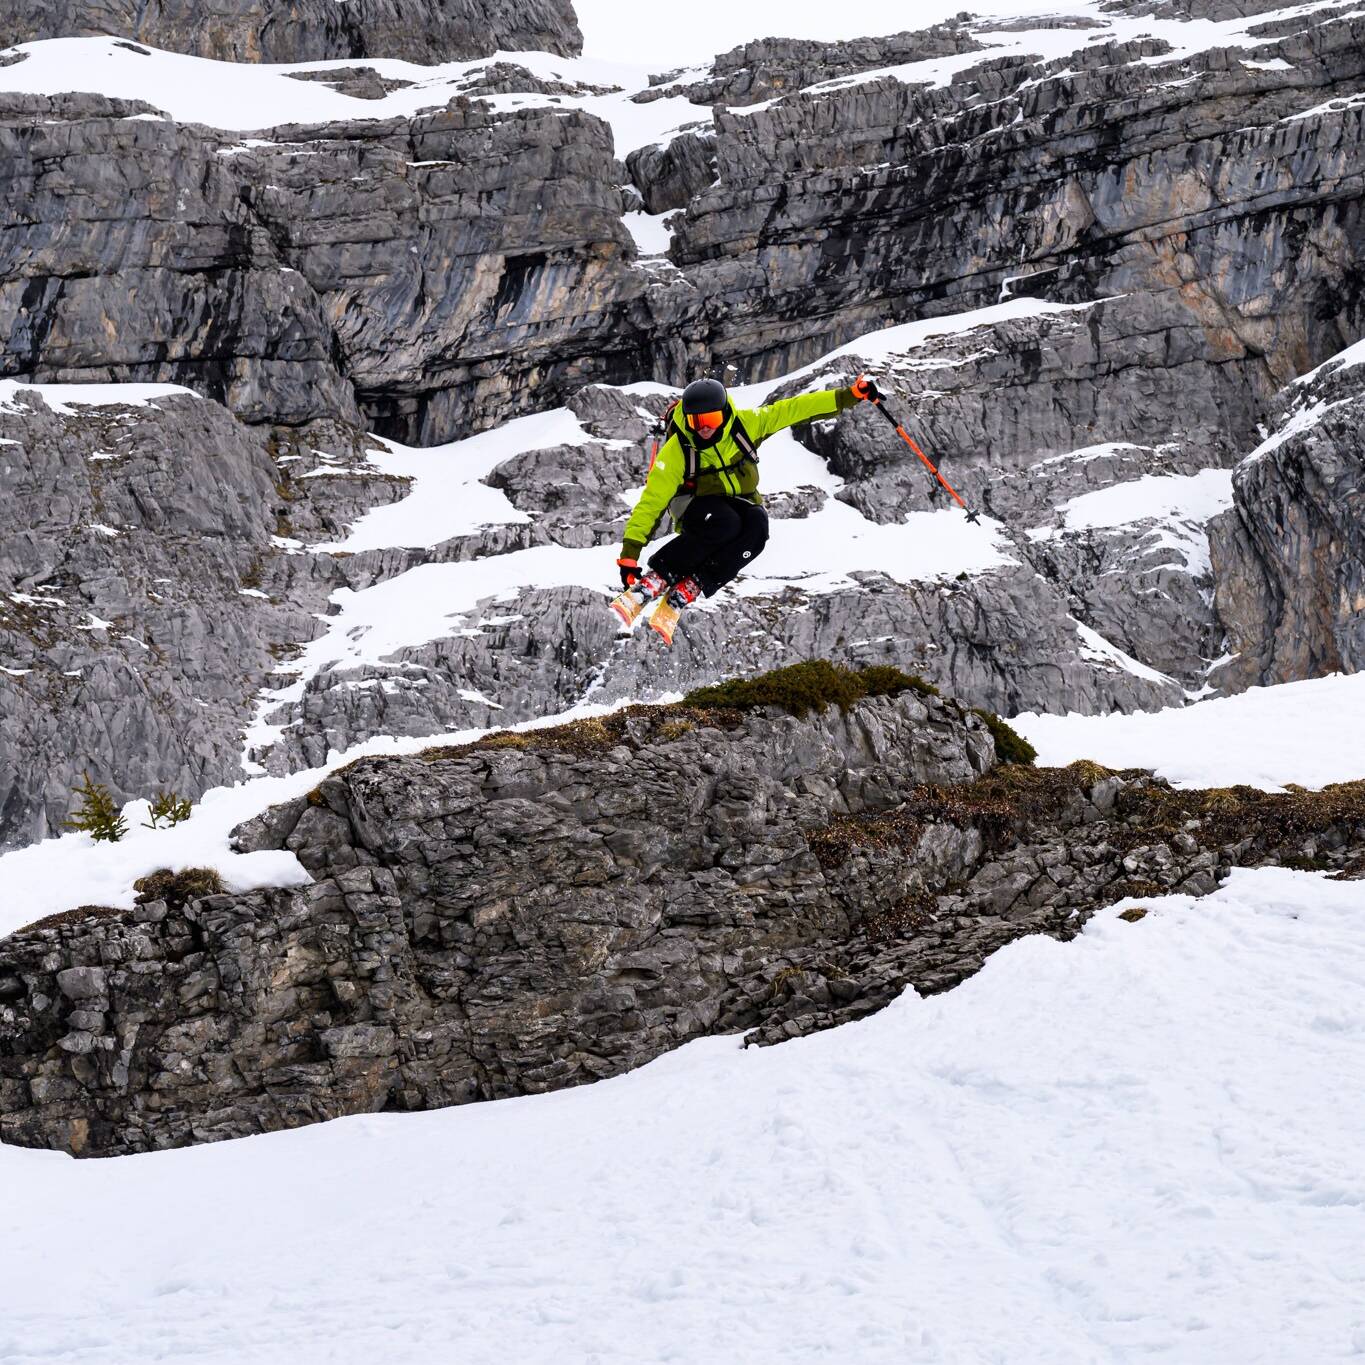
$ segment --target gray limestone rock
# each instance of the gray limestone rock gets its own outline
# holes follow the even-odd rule
[[[1266,443],[1234,471],[1234,507],[1212,525],[1217,612],[1227,631],[1228,660],[1213,679],[1229,691],[1361,669],[1365,664],[1365,566],[1361,511],[1365,488],[1361,426],[1365,413],[1365,373],[1352,353],[1285,392],[1278,429]]]
[[[650,149],[619,148],[597,117],[551,104],[550,82],[502,62],[432,97],[437,108],[404,118],[373,118],[374,83],[353,73],[366,42],[347,42],[337,80],[355,85],[357,118],[327,125],[260,130],[253,146],[89,95],[0,99],[0,173],[10,190],[0,211],[0,373],[36,379],[153,379],[187,383],[255,422],[365,414],[376,430],[414,443],[437,443],[564,400],[581,383],[651,378],[680,383],[699,368],[731,360],[752,380],[778,377],[865,330],[1031,294],[1071,300],[1164,292],[1220,358],[1281,384],[1356,338],[1365,323],[1354,270],[1360,215],[1365,20],[1343,6],[1298,15],[1252,35],[1258,67],[1221,48],[1162,65],[1165,42],[1094,43],[1053,62],[989,57],[936,86],[876,74],[918,56],[968,53],[980,40],[970,23],[842,45],[763,42],[718,60],[701,98],[714,103],[711,125]],[[642,198],[653,212],[684,204],[668,259],[641,262],[621,216]],[[476,95],[514,89],[546,103],[498,112]],[[337,24],[363,11],[325,1]],[[58,11],[27,6],[41,29]],[[524,5],[499,10],[515,26]]]
[[[287,432],[281,440],[244,426],[218,405],[186,393],[156,398],[150,406],[76,406],[53,412],[35,390],[18,390],[9,403],[0,402],[0,467],[7,492],[0,509],[0,848],[53,835],[72,811],[72,790],[86,771],[122,801],[171,789],[191,798],[241,775],[242,732],[253,714],[255,694],[279,662],[319,628],[313,617],[342,579],[329,555],[303,555],[296,535],[340,530],[362,507],[388,500],[405,490],[364,464],[359,433],[336,425]],[[323,442],[359,463],[339,501],[336,479],[302,477]]]
[[[0,43],[13,44],[47,38],[105,34],[139,40],[159,48],[220,60],[283,63],[366,57],[402,58],[421,63],[470,59],[503,50],[546,50],[568,55],[580,52],[582,41],[570,0],[346,0],[290,0],[285,5],[257,0],[43,0],[0,0]]]
[[[982,721],[951,702],[913,690],[807,714],[636,707],[613,718],[394,759],[365,759],[327,778],[317,790],[236,831],[242,849],[291,848],[315,880],[307,887],[144,906],[135,912],[84,910],[24,929],[0,942],[0,1140],[93,1157],[218,1140],[382,1109],[414,1110],[556,1089],[618,1074],[704,1033],[746,1031],[751,1042],[775,1042],[871,1013],[909,986],[925,994],[958,985],[1002,945],[1026,933],[1072,938],[1096,908],[1124,897],[1207,891],[1232,866],[1301,857],[1348,870],[1365,850],[1365,809],[1358,796],[1317,803],[1311,795],[1234,795],[1235,811],[1136,773],[1111,774],[1087,764],[1064,770],[995,770],[994,743]]]

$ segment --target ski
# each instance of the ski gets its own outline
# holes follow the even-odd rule
[[[682,610],[672,602],[669,597],[660,599],[648,619],[648,625],[670,648],[673,643],[674,635]]]
[[[688,577],[675,584],[657,603],[648,619],[649,626],[671,648],[682,610],[701,595],[701,587],[695,578]]]
[[[633,629],[651,602],[667,590],[668,584],[657,574],[649,572],[644,574],[609,603],[610,608],[628,629]]]

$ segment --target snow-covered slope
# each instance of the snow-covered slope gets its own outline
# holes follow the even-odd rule
[[[1365,1349],[1365,1128],[1361,1113],[1365,932],[1358,886],[1265,869],[1241,874],[1213,898],[1156,900],[1135,925],[1106,912],[1073,944],[1028,938],[1001,952],[960,989],[925,1001],[910,996],[868,1021],[772,1049],[741,1050],[734,1039],[704,1040],[622,1079],[545,1097],[420,1114],[348,1119],[287,1134],[114,1161],[76,1163],[52,1153],[0,1147],[5,1269],[0,1281],[0,1359],[104,1365],[150,1360],[337,1365],[458,1360],[464,1365],[854,1361],[965,1365],[1023,1361],[1073,1365],[1140,1360],[1278,1365],[1343,1358]]]
[[[1085,757],[1112,767],[1148,767],[1180,786],[1221,786],[1244,784],[1272,790],[1294,783],[1314,790],[1331,783],[1359,780],[1365,773],[1365,731],[1359,721],[1365,710],[1365,674],[1339,675],[1250,690],[1233,697],[1207,699],[1191,706],[1146,713],[1093,716],[1024,714],[1011,721],[1039,750],[1039,763],[1063,765]]]

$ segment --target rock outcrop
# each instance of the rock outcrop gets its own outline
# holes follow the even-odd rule
[[[401,58],[420,63],[471,59],[504,50],[543,50],[568,55],[581,51],[582,39],[570,0],[345,0],[290,0],[283,4],[259,0],[51,0],[0,0],[0,44],[99,34],[137,40],[162,49],[226,61],[285,63],[368,57]]]
[[[0,511],[0,849],[58,834],[83,772],[108,785],[119,802],[171,789],[189,797],[242,776],[242,734],[253,715],[256,694],[278,665],[320,628],[315,618],[341,580],[329,555],[302,555],[297,535],[335,534],[363,508],[400,496],[406,488],[366,464],[364,434],[324,422],[279,438],[243,425],[221,406],[184,392],[158,396],[147,402],[49,407],[39,390],[20,389],[0,399],[0,465],[6,491]]]
[[[1365,357],[1357,346],[1285,392],[1278,430],[1235,469],[1234,507],[1211,525],[1218,614],[1227,632],[1228,661],[1213,676],[1218,685],[1230,691],[1365,668],[1365,404]]]
[[[275,129],[270,138],[241,140],[152,116],[150,106],[86,96],[0,97],[0,177],[8,186],[0,217],[0,374],[33,382],[143,381],[184,383],[250,422],[359,421],[414,443],[431,443],[562,398],[587,378],[634,379],[650,370],[645,281],[624,269],[635,248],[621,218],[620,175],[607,125],[587,114],[544,107],[498,114],[466,97],[442,94],[434,111],[403,120],[366,118],[338,126]]]
[[[718,181],[691,202],[675,230],[672,259],[695,281],[713,321],[706,344],[758,378],[780,374],[873,326],[979,306],[1024,287],[1068,299],[1170,288],[1219,345],[1264,355],[1281,383],[1356,339],[1365,321],[1351,266],[1360,217],[1359,96],[1365,76],[1362,18],[1346,6],[1250,27],[1254,51],[1216,48],[1178,59],[1164,41],[1094,42],[1050,63],[1012,57],[988,59],[947,79],[927,68],[923,80],[865,77],[793,94],[761,108],[715,110]]]
[[[1071,937],[1097,907],[1124,896],[1209,891],[1231,864],[1290,856],[1351,870],[1365,847],[1365,797],[1353,787],[1322,794],[1178,793],[1150,778],[1082,765],[1066,770],[997,769],[991,733],[977,716],[915,688],[796,718],[772,711],[642,708],[552,731],[494,735],[472,748],[352,764],[304,799],[271,811],[237,832],[242,848],[291,848],[316,880],[305,889],[191,897],[163,878],[136,911],[75,910],[0,942],[0,1138],[100,1156],[271,1131],[348,1113],[421,1108],[548,1090],[616,1074],[704,1033],[749,1030],[752,1042],[773,1042],[866,1013],[907,987],[941,991],[974,972],[994,949],[1025,932]]]

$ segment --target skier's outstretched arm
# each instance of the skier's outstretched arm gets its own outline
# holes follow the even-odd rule
[[[671,501],[677,495],[683,480],[685,463],[682,448],[676,436],[671,435],[662,447],[649,472],[645,488],[625,528],[621,557],[622,562],[638,562],[639,555],[664,516]]]
[[[779,431],[801,422],[824,416],[829,416],[852,407],[871,393],[865,377],[861,376],[852,386],[799,395],[772,403],[756,410],[755,430],[750,433],[754,440],[761,440]],[[749,424],[746,415],[746,430]]]

